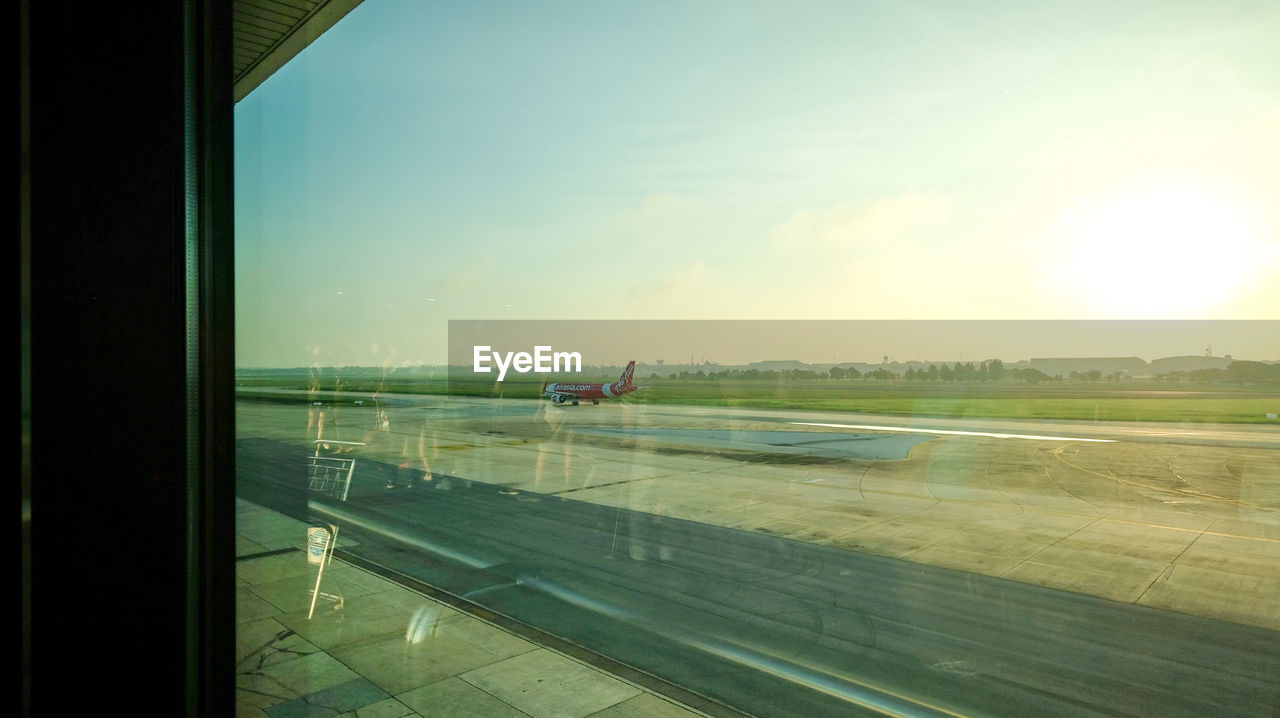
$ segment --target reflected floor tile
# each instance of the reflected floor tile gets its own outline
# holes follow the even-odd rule
[[[273,718],[309,718],[313,716],[336,716],[342,713],[355,710],[384,701],[390,696],[364,678],[358,678],[264,709]]]
[[[269,618],[240,624],[237,628],[236,637],[237,672],[253,670],[284,661],[317,652],[319,649],[274,619]]]
[[[334,651],[335,656],[391,694],[397,695],[418,687],[517,655],[535,650],[536,645],[476,620],[465,618],[458,620],[446,621],[409,639],[404,633],[343,647]]]
[[[236,617],[237,623],[243,623],[277,615],[282,613],[277,607],[252,592],[251,587],[237,587],[236,592]]]
[[[310,694],[360,677],[345,665],[326,653],[314,653],[265,667],[252,673],[241,674],[238,678],[237,685],[243,679],[258,678],[265,679],[265,684],[271,687],[271,694],[285,697],[289,700]]]
[[[266,583],[299,576],[309,575],[314,579],[316,566],[308,563],[306,553],[302,551],[291,551],[284,553],[239,561],[236,564],[236,575],[253,584]]]
[[[527,718],[527,715],[478,688],[456,677],[451,677],[401,694],[397,697],[401,702],[424,716],[435,718]]]
[[[238,535],[261,546],[265,550],[273,550],[289,547],[302,547],[305,543],[307,524],[271,510],[263,509],[259,511],[237,513],[236,530]],[[239,550],[236,555],[244,555]]]
[[[334,561],[325,570],[320,587],[321,594],[340,597],[344,600],[389,590],[395,586],[389,582],[368,573]],[[251,589],[253,593],[270,603],[284,613],[309,610],[317,578],[314,573],[272,582],[254,585]]]
[[[235,539],[235,555],[238,557],[261,553],[270,550],[259,544],[249,539],[241,534],[237,533]]]
[[[250,531],[241,533],[255,542],[261,544],[267,551],[273,551],[291,548],[301,550],[305,548],[306,542],[305,528],[295,529],[280,529],[254,532]]]
[[[387,699],[368,705],[360,707],[358,711],[352,711],[341,714],[337,718],[404,718],[419,715],[410,708],[394,698]]]
[[[277,620],[300,634],[307,640],[325,650],[386,636],[397,636],[403,639],[409,629],[421,617],[420,610],[439,616],[447,616],[455,612],[420,596],[412,607],[397,600],[388,600],[386,592],[346,599],[340,608],[327,604],[318,605],[314,616],[308,619],[306,610],[280,615]]]
[[[591,714],[590,718],[698,718],[705,715],[666,700],[658,696],[647,693],[643,693],[632,698],[605,709],[597,713]]]
[[[255,673],[253,674],[238,674],[235,679],[236,692],[235,698],[237,716],[253,716],[260,718],[267,716],[263,709],[268,707],[294,699],[297,695],[265,675]]]
[[[640,689],[543,648],[530,652],[462,674],[462,679],[535,718],[582,718],[640,694]]]

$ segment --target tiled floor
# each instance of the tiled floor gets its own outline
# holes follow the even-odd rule
[[[337,716],[396,718],[405,716],[555,718],[694,718],[699,713],[335,559],[326,569],[313,616],[308,617],[317,568],[309,563],[303,550],[307,525],[245,501],[237,502],[237,715],[278,718]]]

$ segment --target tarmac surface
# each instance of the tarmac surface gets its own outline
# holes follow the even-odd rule
[[[973,421],[623,404],[555,408],[544,402],[392,397],[358,406],[239,402],[240,496],[293,515],[337,523],[358,544],[345,549],[371,562],[455,593],[751,713],[763,715],[844,715],[855,707],[909,713],[1267,715],[1280,704],[1280,432],[1269,426],[1106,425],[1076,422]],[[323,437],[358,460],[346,502],[309,495],[301,478],[323,418]]]

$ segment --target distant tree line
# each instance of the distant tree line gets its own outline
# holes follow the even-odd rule
[[[939,363],[920,368],[909,367],[901,374],[884,367],[864,372],[852,367],[834,366],[825,372],[809,369],[763,370],[757,369],[710,371],[682,371],[666,376],[672,380],[696,380],[762,382],[864,381],[888,382],[993,383],[997,382],[1035,384],[1052,382],[1097,383],[1105,381],[1115,383],[1131,378],[1127,372],[1117,371],[1104,374],[1101,370],[1073,371],[1066,376],[1046,374],[1034,368],[1008,369],[999,358],[975,364],[971,362]],[[1225,369],[1208,369],[1172,372],[1153,377],[1156,382],[1178,384],[1235,384],[1280,385],[1280,365],[1253,361],[1235,361]],[[655,372],[651,377],[660,378]]]
[[[834,366],[825,372],[807,369],[769,370],[754,369],[713,371],[684,371],[669,374],[667,378],[674,380],[701,379],[724,381],[846,381],[855,380],[887,382],[901,380],[916,382],[993,382],[1005,380],[1037,382],[1052,380],[1041,372],[1031,369],[1007,371],[1000,359],[995,359],[978,363],[964,362],[932,364],[926,368],[909,367],[901,374],[882,367],[864,373],[853,367]]]
[[[939,364],[932,364],[926,369],[920,369],[908,368],[903,377],[907,381],[977,382],[1000,381],[1006,374],[1002,360],[996,359],[982,362],[976,366],[971,362],[957,362],[949,366],[945,363]]]
[[[1255,361],[1236,360],[1223,369],[1219,368],[1171,372],[1154,377],[1160,383],[1181,384],[1231,384],[1280,385],[1280,364],[1271,364]]]

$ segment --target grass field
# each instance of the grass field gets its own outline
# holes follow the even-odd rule
[[[1169,387],[1155,383],[1018,385],[1006,384],[958,384],[846,381],[760,381],[652,378],[638,380],[649,387],[622,400],[631,403],[668,404],[835,411],[912,416],[1014,418],[1211,423],[1280,423],[1266,417],[1266,413],[1280,413],[1280,392],[1274,387]],[[435,378],[379,378],[353,374],[338,381],[334,373],[319,382],[320,391],[313,397],[287,393],[258,395],[258,399],[331,401],[334,388],[345,391],[420,394],[444,394],[536,398],[543,382],[519,378],[501,383]],[[238,376],[238,386],[306,390],[313,379],[301,372],[296,375],[278,373],[271,376]],[[617,377],[583,377],[577,381],[613,381]]]

